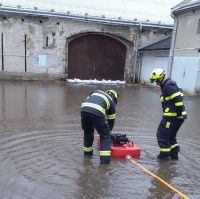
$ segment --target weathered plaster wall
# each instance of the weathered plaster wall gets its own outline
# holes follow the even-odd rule
[[[200,20],[199,22],[200,16],[200,8],[196,8],[191,10],[181,11],[175,15],[177,26],[175,30],[174,39],[175,40],[174,47],[171,51],[173,52],[172,73],[172,77],[177,79],[179,84],[185,91],[190,92],[195,92],[200,91],[200,77],[199,73],[200,53]]]
[[[95,33],[108,35],[122,42],[127,48],[126,60],[125,67],[124,80],[128,82],[134,82],[136,70],[136,56],[138,47],[142,46],[167,36],[171,35],[171,30],[144,28],[114,25],[110,25],[84,21],[77,21],[63,18],[32,16],[28,16],[13,14],[4,14],[0,16],[0,32],[1,36],[0,43],[1,56],[0,61],[0,70],[2,74],[9,74],[6,72],[16,73],[20,75],[28,73],[30,77],[30,74],[45,74],[63,76],[67,77],[68,65],[68,44],[70,40],[82,34],[88,34]]]

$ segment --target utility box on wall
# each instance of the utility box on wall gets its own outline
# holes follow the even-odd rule
[[[38,59],[38,66],[41,67],[47,67],[47,58],[46,54],[39,54]]]

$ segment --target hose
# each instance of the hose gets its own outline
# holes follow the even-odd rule
[[[130,155],[126,155],[126,159],[131,161],[132,163],[136,165],[144,171],[151,176],[155,178],[170,189],[176,193],[180,195],[181,198],[185,199],[189,199],[190,198],[178,190],[176,189],[168,183],[156,175],[146,168],[141,164],[134,160]]]

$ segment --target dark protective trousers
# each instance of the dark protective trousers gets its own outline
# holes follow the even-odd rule
[[[179,119],[175,118],[171,119],[163,118],[160,123],[157,132],[157,141],[160,148],[160,153],[159,155],[160,159],[164,159],[170,157],[173,159],[178,159],[178,153],[180,150],[180,148],[178,144],[177,143],[177,138],[176,140],[177,133],[179,129],[184,121],[184,119]],[[173,147],[174,146],[176,147]]]
[[[82,128],[84,131],[84,147],[90,148],[91,147],[92,147],[94,139],[94,130],[95,128],[100,136],[100,151],[110,151],[111,145],[111,137],[109,131],[109,126],[107,120],[105,116],[97,116],[91,113],[81,111],[81,120]],[[110,161],[110,156],[100,156],[100,162],[103,163],[109,163]],[[85,152],[83,153],[88,153],[86,152]],[[92,154],[91,152],[90,154]]]

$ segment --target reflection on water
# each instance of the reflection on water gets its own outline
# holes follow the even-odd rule
[[[112,195],[113,194],[109,191],[110,183],[110,173],[112,169],[110,165],[101,165],[95,166],[92,162],[91,158],[86,157],[83,161],[82,166],[84,166],[80,169],[79,173],[78,184],[78,189],[75,195],[75,198],[82,199],[95,199],[93,198],[99,199],[103,197],[101,196],[107,197],[111,197]]]
[[[120,94],[120,98],[117,107],[117,117],[114,132],[119,133],[126,133],[129,138],[142,149],[140,163],[180,191],[192,198],[200,198],[199,188],[200,184],[199,179],[200,149],[199,145],[200,139],[200,96],[184,98],[188,114],[188,119],[182,126],[178,134],[178,140],[181,146],[180,161],[159,162],[155,159],[159,149],[156,140],[156,130],[161,118],[161,107],[159,99],[160,92],[137,86],[116,86],[69,84],[62,82],[0,81],[0,87],[0,191],[1,199],[36,199],[68,199],[75,198],[79,199],[108,198],[110,199],[119,198],[127,199],[134,198],[144,199],[149,198],[178,198],[177,194],[170,190],[155,179],[154,179],[129,161],[124,159],[112,159],[111,165],[99,165],[98,151],[95,147],[93,159],[85,159],[82,152],[83,142],[83,134],[80,123],[80,105],[86,96],[93,90],[98,88],[105,90],[109,88],[116,89]],[[97,133],[94,138],[97,139]]]

